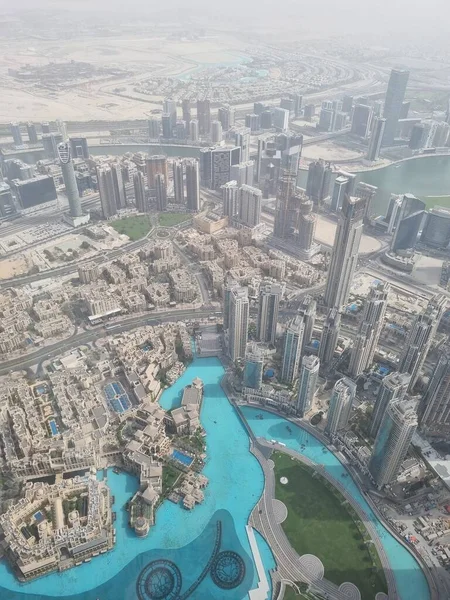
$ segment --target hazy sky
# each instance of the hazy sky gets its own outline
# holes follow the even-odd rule
[[[368,32],[411,37],[411,35],[428,38],[448,32],[448,24],[450,20],[450,0],[374,0],[368,2],[364,0],[284,0],[279,3],[267,0],[228,0],[224,4],[213,0],[132,0],[128,2],[121,0],[13,0],[0,0],[0,8],[3,12],[25,8],[34,9],[49,8],[91,11],[99,10],[118,11],[123,14],[126,5],[125,17],[134,13],[156,14],[163,10],[167,15],[171,9],[173,20],[182,21],[187,13],[197,17],[202,16],[212,27],[220,28],[221,20],[226,19],[228,27],[234,23],[237,30],[253,24],[266,24],[278,28],[285,26],[291,30],[298,28],[299,32],[312,27],[337,33],[346,33],[361,30]]]

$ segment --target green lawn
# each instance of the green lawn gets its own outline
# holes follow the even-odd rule
[[[286,588],[283,600],[310,600],[307,596],[301,595],[297,595],[295,591],[292,587],[288,586],[286,586]]]
[[[111,222],[112,227],[119,233],[127,235],[133,242],[144,237],[149,232],[152,227],[151,221],[149,216],[131,216],[129,217],[125,217]]]
[[[312,476],[314,471],[298,461],[292,460],[290,456],[277,452],[272,457],[275,463],[276,495],[288,507],[288,516],[282,526],[290,542],[299,555],[308,553],[318,556],[324,565],[326,578],[338,585],[346,581],[354,583],[359,589],[363,600],[374,600],[376,593],[381,592],[387,593],[387,584],[378,555],[372,550],[372,545],[367,546],[353,517],[346,506],[342,504],[346,500],[326,480],[319,476]],[[282,485],[279,480],[283,476],[288,478],[288,484]],[[367,531],[364,536],[368,538]]]
[[[159,223],[161,226],[168,227],[175,226],[189,219],[193,215],[181,213],[159,213]]]
[[[175,482],[180,475],[180,471],[176,469],[176,468],[169,464],[163,464],[162,485],[162,490],[163,494],[169,493],[171,490]]]

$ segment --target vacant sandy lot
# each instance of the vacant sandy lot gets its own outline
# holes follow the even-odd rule
[[[0,279],[7,279],[11,278],[15,276],[24,274],[28,271],[29,267],[26,261],[23,256],[19,256],[14,258],[1,260],[0,263]]]
[[[316,160],[321,158],[326,161],[336,162],[344,160],[363,158],[364,154],[360,152],[342,147],[330,141],[326,141],[321,143],[304,147],[302,151],[302,159],[308,160]]]
[[[315,239],[318,242],[331,247],[333,245],[337,224],[333,221],[322,215],[318,215]],[[379,240],[373,237],[363,234],[361,241],[359,252],[361,254],[367,254],[381,249],[382,245]]]

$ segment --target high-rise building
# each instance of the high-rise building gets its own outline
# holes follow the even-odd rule
[[[298,314],[288,325],[285,333],[283,350],[282,365],[281,380],[288,385],[293,383],[296,378],[297,378],[304,332],[304,321]]]
[[[126,192],[122,174],[122,169],[120,163],[112,163],[110,166],[112,174],[113,184],[114,189],[115,201],[117,209],[122,209],[126,207],[127,203]]]
[[[236,181],[232,180],[221,186],[222,192],[223,210],[223,214],[228,217],[232,218],[238,215],[239,209],[239,187]]]
[[[367,160],[372,161],[377,161],[379,157],[381,147],[385,129],[386,123],[386,119],[379,117],[375,117],[371,135],[369,143],[368,151],[366,156]]]
[[[371,126],[372,118],[372,107],[362,104],[358,104],[354,107],[351,128],[351,133],[365,139],[369,136]]]
[[[447,248],[450,242],[450,211],[446,208],[438,206],[435,206],[428,212],[421,236],[421,242],[426,244],[431,247],[440,248]]]
[[[150,191],[155,188],[155,179],[157,174],[163,174],[166,183],[168,180],[168,170],[167,159],[165,155],[154,155],[152,156],[147,156],[145,160],[147,177],[147,185]]]
[[[446,307],[446,301],[444,296],[440,295],[435,295],[429,302],[425,310],[415,318],[415,319],[403,348],[400,358],[398,370],[403,373],[409,373],[411,377],[409,389],[410,391],[414,388],[429,350],[431,346],[441,318]]]
[[[230,174],[231,180],[236,180],[239,187],[245,184],[253,187],[254,177],[254,161],[250,160],[251,161],[243,162],[231,166]]]
[[[276,203],[274,223],[274,236],[281,239],[285,239],[288,235],[288,233],[293,224],[292,222],[290,208],[296,189],[296,175],[286,170],[283,170],[279,178],[276,199]]]
[[[340,430],[344,429],[347,425],[351,410],[356,394],[356,384],[351,379],[344,377],[336,382],[333,391],[330,402],[325,429],[325,433],[332,437],[338,434]]]
[[[117,214],[117,210],[113,178],[112,171],[110,166],[98,166],[96,170],[100,200],[103,217],[107,219]]]
[[[245,363],[243,378],[243,386],[254,389],[260,389],[262,385],[264,362],[264,355],[255,344],[248,353],[247,352]]]
[[[301,94],[295,93],[291,95],[294,103],[294,116],[297,120],[301,115],[302,109],[303,97]]]
[[[156,203],[157,211],[162,212],[167,210],[167,185],[165,176],[158,172],[155,176],[155,187]]]
[[[344,199],[348,192],[347,192],[349,180],[348,178],[342,175],[338,175],[335,180],[331,200],[331,209],[335,212],[339,212],[343,204]]]
[[[16,208],[11,191],[11,187],[7,184],[1,181],[0,182],[0,216],[5,217],[11,216],[17,212]]]
[[[373,411],[370,430],[370,437],[376,438],[384,415],[388,407],[392,402],[404,399],[410,383],[411,376],[406,373],[393,372],[384,377],[379,388]]]
[[[168,114],[170,119],[170,131],[172,131],[175,127],[177,119],[177,105],[175,100],[168,98],[164,100],[163,107],[163,113]],[[170,135],[166,137],[171,137]]]
[[[50,129],[50,124],[47,122],[42,122],[41,124],[42,134],[47,134],[51,132]]]
[[[301,203],[299,208],[298,229],[297,243],[300,249],[306,252],[310,252],[313,245],[317,221],[317,215],[313,213],[313,202],[310,200],[306,200]]]
[[[199,125],[199,134],[202,136],[209,136],[211,129],[211,114],[210,99],[204,99],[202,100],[197,100],[197,118]]]
[[[182,100],[182,119],[187,125],[190,123],[191,119],[191,106],[190,99],[187,98]]]
[[[66,124],[64,121],[58,119],[55,123],[58,131],[61,135],[63,143],[64,142],[68,140],[68,136]]]
[[[331,260],[324,297],[325,306],[340,309],[346,304],[357,264],[358,252],[363,229],[363,220],[367,201],[359,198],[346,196],[343,202],[342,209],[338,216],[338,222],[333,247]]]
[[[250,228],[254,227],[260,224],[262,203],[262,192],[257,188],[245,184],[240,188],[239,195],[239,219],[241,223]]]
[[[326,163],[322,160],[314,161],[309,165],[306,189],[306,195],[313,200],[314,204],[320,204],[329,194],[331,181],[332,171],[330,163]]]
[[[254,102],[254,107],[253,112],[256,114],[261,115],[266,109],[265,103],[257,101],[259,102]]]
[[[175,129],[175,135],[176,139],[181,140],[186,140],[188,136],[186,124],[186,122],[182,120],[177,120],[176,126]]]
[[[196,119],[194,119],[189,122],[189,136],[190,140],[194,142],[198,142],[199,140],[199,121]]]
[[[76,218],[82,216],[82,208],[76,180],[74,167],[68,142],[63,142],[58,145],[58,155],[67,196],[69,204],[69,212],[71,217]]]
[[[353,104],[353,96],[348,95],[344,95],[343,99],[342,100],[342,111],[348,114],[350,114],[352,110]]]
[[[290,111],[288,112],[293,113],[294,109],[294,100],[290,97],[284,97],[280,99],[280,107],[284,109]]]
[[[301,351],[303,355],[306,346],[311,343],[312,339],[315,322],[317,305],[316,301],[311,295],[307,295],[302,298],[302,303],[299,309],[299,313],[303,320],[305,325],[303,338],[302,349]]]
[[[355,188],[355,194],[356,196],[365,200],[366,204],[366,208],[364,218],[366,222],[370,216],[371,206],[372,201],[376,194],[379,189],[375,186],[371,185],[364,182],[358,182]]]
[[[280,284],[265,281],[261,283],[259,291],[259,302],[257,324],[257,339],[262,342],[275,343],[279,311],[279,305],[283,290]]]
[[[369,465],[369,471],[376,484],[380,488],[388,484],[395,482],[408,451],[413,436],[417,428],[417,403],[413,399],[391,402],[385,412],[378,431]]]
[[[20,124],[16,123],[10,123],[10,131],[13,138],[13,142],[15,146],[18,146],[23,145],[23,140],[20,127]]]
[[[29,122],[27,124],[27,132],[30,144],[37,144],[38,142],[38,137],[36,129],[36,127],[33,123]]]
[[[425,218],[425,210],[426,206],[424,202],[411,194],[404,194],[401,203],[396,229],[393,236],[391,244],[391,249],[395,252],[412,248],[415,248],[419,232],[422,228],[422,224]]]
[[[135,201],[136,209],[140,212],[148,212],[148,207],[145,189],[145,182],[143,173],[140,171],[136,171],[133,175],[133,181]]]
[[[150,118],[148,121],[148,134],[150,139],[159,139],[159,138],[161,131],[161,121],[157,118]]]
[[[323,324],[322,332],[319,349],[319,356],[322,366],[328,369],[332,362],[339,337],[341,317],[341,313],[336,309],[330,309]]]
[[[209,152],[211,155],[210,164],[211,170],[210,189],[218,190],[224,184],[230,181],[231,166],[240,163],[240,147],[219,147],[211,149],[201,149],[207,151],[202,154]],[[207,179],[205,179],[205,183],[207,186]]]
[[[249,128],[250,128],[251,132],[253,133],[257,133],[260,129],[260,116],[256,114],[252,113],[246,115],[245,120],[245,126]]]
[[[353,377],[357,377],[369,367],[371,366],[381,333],[384,326],[384,321],[387,304],[388,293],[390,288],[389,284],[385,283],[381,283],[371,288],[363,311],[362,318],[354,343],[349,366],[349,372]]]
[[[289,127],[289,110],[284,109],[282,108],[276,107],[272,109],[272,123],[276,130],[282,132],[287,131]]]
[[[188,211],[194,211],[196,212],[200,210],[200,187],[199,164],[198,160],[194,159],[185,159],[186,181],[186,203]]]
[[[85,160],[89,159],[90,154],[88,144],[87,138],[83,137],[72,137],[69,139],[70,145],[72,158],[81,158]]]
[[[304,108],[304,120],[307,121],[312,121],[312,119],[315,115],[315,105],[313,104],[306,104]]]
[[[218,109],[218,119],[222,126],[223,131],[227,131],[234,126],[234,122],[235,116],[234,108],[229,105],[225,105]]]
[[[62,135],[58,132],[54,132],[56,133],[44,134],[42,136],[42,143],[43,145],[45,158],[52,160],[56,159],[58,156],[57,148],[58,144],[63,141]]]
[[[173,175],[174,203],[179,204],[184,204],[185,200],[184,193],[184,174],[183,161],[180,159],[178,159],[173,161],[172,165]]]
[[[318,128],[320,131],[327,132],[332,131],[332,127],[335,112],[330,108],[326,108],[322,107],[319,116]]]
[[[228,311],[228,331],[227,335],[228,341],[228,351],[230,358],[233,362],[239,359],[245,359],[246,351],[248,336],[249,302],[247,289],[239,286],[233,286],[229,291],[228,298],[226,295],[225,300],[229,302]]]
[[[240,162],[247,162],[250,158],[250,150],[251,132],[248,127],[244,127],[235,132],[235,145],[240,148]]]
[[[222,126],[220,121],[216,120],[215,120],[213,121],[212,122],[212,136],[211,134],[212,143],[215,144],[222,142],[223,138]]]
[[[167,140],[172,138],[173,137],[173,133],[172,120],[170,113],[162,113],[161,119],[162,129],[162,137]]]
[[[296,408],[298,416],[303,417],[311,408],[313,399],[317,389],[317,384],[319,373],[320,361],[318,357],[310,355],[312,356],[303,356],[301,360],[299,379],[299,386],[296,404]]]
[[[407,85],[409,77],[409,71],[405,70],[393,69],[391,73],[386,94],[384,108],[383,116],[386,120],[383,138],[382,142],[383,146],[388,146],[393,144],[395,137],[399,119],[401,114]]]
[[[272,120],[273,116],[271,110],[265,110],[261,113],[260,118],[260,125],[261,129],[271,129],[272,127]]]
[[[421,402],[421,411],[420,426],[426,433],[437,436],[443,436],[447,438],[450,430],[450,350],[449,346],[445,346],[441,349],[439,359],[435,366],[426,391]]]

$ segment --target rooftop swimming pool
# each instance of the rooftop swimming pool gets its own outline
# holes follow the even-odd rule
[[[259,551],[266,578],[274,562],[269,546],[260,535],[246,528],[249,516],[263,489],[263,475],[260,466],[249,450],[248,436],[237,414],[222,391],[220,381],[224,371],[220,362],[213,358],[196,358],[177,382],[162,395],[161,404],[166,410],[180,405],[182,388],[198,376],[204,381],[204,400],[202,405],[201,420],[206,432],[207,458],[204,473],[209,480],[204,503],[189,511],[168,501],[162,504],[156,513],[156,523],[147,538],[138,538],[128,526],[128,514],[123,507],[137,489],[137,479],[127,474],[108,471],[108,484],[115,499],[117,543],[113,550],[69,571],[50,575],[26,584],[19,583],[4,561],[0,562],[0,600],[42,600],[57,596],[77,600],[148,600],[156,593],[167,592],[161,599],[200,600],[207,598],[220,598],[224,600],[243,600],[248,598],[248,591],[256,587],[260,578],[254,556]],[[415,560],[380,524],[351,478],[340,478],[345,469],[330,452],[323,454],[321,443],[301,429],[291,424],[292,434],[287,433],[285,419],[257,409],[244,408],[244,413],[256,435],[281,441],[290,447],[325,465],[329,472],[344,485],[374,521],[394,571],[401,599],[430,600],[425,578]],[[264,413],[264,420],[255,419],[258,413]]]

